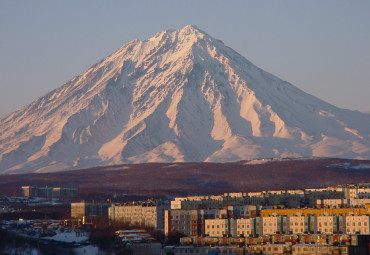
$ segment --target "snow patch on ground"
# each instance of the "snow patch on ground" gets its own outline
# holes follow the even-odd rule
[[[257,159],[251,160],[244,163],[246,165],[252,165],[265,164],[271,162],[289,161],[294,160],[311,160],[316,158],[308,157],[300,157],[298,158],[275,158]]]
[[[6,247],[2,252],[1,254],[16,255],[40,255],[43,254],[36,249],[37,248],[24,247]]]
[[[245,165],[254,165],[263,164],[274,161],[273,159],[253,159],[255,160],[251,160],[245,163]]]
[[[52,240],[60,242],[71,243],[75,242],[76,243],[82,243],[87,241],[89,237],[86,233],[82,233],[76,232],[74,230],[70,232],[59,232],[55,235],[51,237],[44,237],[39,239],[41,239]]]
[[[348,163],[339,164],[335,164],[328,166],[331,167],[339,167],[345,169],[350,169],[359,170],[366,169],[370,169],[370,164],[362,164],[352,165],[351,163],[347,162]]]
[[[88,245],[88,246],[79,247],[74,249],[73,251],[75,254],[76,255],[96,255],[101,254],[98,247],[92,245]]]
[[[165,166],[162,168],[167,168],[176,167],[180,165],[178,164],[172,164],[170,165]]]

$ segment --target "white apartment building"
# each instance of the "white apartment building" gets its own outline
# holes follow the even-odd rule
[[[227,208],[231,214],[232,217],[236,219],[245,218],[256,217],[257,213],[257,211],[259,208],[258,206],[252,205],[243,205],[241,206],[228,206]]]
[[[248,191],[247,196],[252,197],[264,197],[264,192],[260,191],[262,192],[249,192]]]
[[[360,198],[370,198],[370,188],[358,188],[357,191],[357,197]]]
[[[324,207],[332,208],[336,208],[347,207],[347,199],[343,199],[344,198],[340,199],[317,199],[317,204],[316,202],[317,207],[326,208]]]
[[[359,197],[357,195],[357,188],[346,188],[345,190],[345,194],[346,198],[351,199]]]
[[[316,231],[324,234],[332,234],[335,232],[337,232],[337,216],[317,216],[316,219]]]
[[[221,237],[230,235],[232,236],[236,236],[236,230],[235,232],[236,227],[235,220],[225,219],[206,219],[205,222],[205,234],[210,236],[213,237]]]
[[[224,205],[223,196],[192,196],[188,197],[176,197],[174,201],[171,201],[171,210],[180,209],[185,210],[189,210],[207,208],[222,208]]]
[[[246,219],[237,219],[236,221],[237,229],[236,227],[237,235],[238,236],[243,235],[246,237],[247,237],[252,234],[253,236],[255,233],[255,218],[250,218]]]
[[[341,198],[343,199],[318,199],[317,202],[317,206],[322,208],[326,207],[328,208],[355,207],[363,207],[367,204],[370,204],[370,198],[357,198],[347,199]]]
[[[345,218],[345,222],[346,230],[345,230],[347,234],[354,234],[358,232],[358,233],[363,234],[370,234],[370,216],[365,215],[362,215],[358,216],[346,216]]]
[[[367,204],[370,204],[370,198],[364,198],[360,199],[361,198],[357,199],[349,199],[349,205],[352,207],[363,207]]]
[[[287,194],[303,195],[305,194],[305,191],[303,190],[287,190]]]
[[[304,234],[304,233],[309,231],[309,217],[303,216],[289,216],[288,219],[289,231],[293,233],[294,234]]]
[[[224,193],[224,197],[228,197],[226,196],[233,197],[239,197],[241,198],[247,196],[247,193],[239,192],[232,192],[230,193]]]
[[[257,219],[257,224],[259,223],[259,235],[262,235],[275,234],[279,231],[281,231],[280,225],[281,223],[281,217],[262,217]]]

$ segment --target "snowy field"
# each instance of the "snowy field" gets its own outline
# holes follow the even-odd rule
[[[43,237],[39,239],[49,240],[53,240],[58,242],[73,243],[73,242],[78,243],[82,243],[87,241],[89,237],[88,235],[82,234],[73,230],[70,232],[57,232],[57,234],[53,236],[49,237]]]
[[[98,248],[98,247],[90,245],[86,246],[85,246],[77,248],[73,250],[75,254],[76,255],[87,255],[85,254],[92,255],[96,255],[101,254]]]

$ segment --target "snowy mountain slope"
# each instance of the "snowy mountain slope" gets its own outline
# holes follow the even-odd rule
[[[257,67],[233,50],[194,26],[187,26],[181,29],[164,31],[145,41],[135,40],[123,46],[114,53],[93,66],[85,72],[25,107],[0,120],[0,173],[21,172],[44,172],[122,163],[192,161],[212,161],[219,162],[262,157],[294,157],[307,156],[361,158],[370,158],[370,115],[338,108],[308,94]]]

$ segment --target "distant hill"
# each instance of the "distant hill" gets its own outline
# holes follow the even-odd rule
[[[233,163],[151,163],[90,168],[88,169],[50,173],[22,174],[0,175],[0,193],[18,189],[23,185],[78,187],[81,194],[97,194],[110,196],[114,193],[137,195],[176,195],[217,194],[225,192],[254,191],[262,190],[314,188],[325,187],[336,184],[370,182],[370,160],[355,160],[324,158],[315,159],[265,159],[246,161],[241,161]]]

